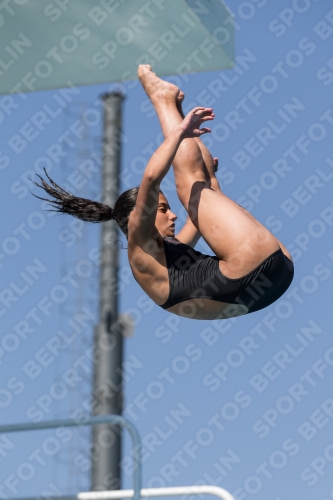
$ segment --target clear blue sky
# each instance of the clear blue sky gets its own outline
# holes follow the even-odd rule
[[[144,441],[144,487],[189,485],[197,482],[220,485],[233,493],[236,499],[277,500],[328,500],[333,498],[332,378],[333,370],[332,318],[333,226],[333,100],[333,10],[329,0],[227,1],[236,18],[236,69],[171,78],[186,94],[185,106],[211,105],[217,115],[207,142],[214,156],[219,156],[219,178],[226,194],[246,207],[287,245],[295,260],[295,279],[285,296],[265,310],[234,320],[219,322],[193,321],[171,316],[149,300],[130,275],[125,249],[121,251],[120,311],[131,313],[136,322],[134,336],[125,341],[125,359],[135,367],[128,368],[124,392],[124,414],[136,425]],[[0,97],[2,212],[0,255],[1,288],[0,401],[2,423],[64,418],[90,398],[92,368],[89,356],[97,308],[97,275],[96,256],[100,227],[42,212],[41,202],[28,194],[32,186],[28,178],[45,166],[55,180],[81,196],[100,197],[100,168],[91,177],[76,170],[91,154],[100,155],[101,110],[98,97],[111,88],[105,84],[79,88],[67,94],[54,90],[14,98],[16,109],[8,109],[6,97]],[[89,489],[87,459],[90,432],[86,428],[70,436],[47,432],[7,436],[6,450],[1,453],[0,498],[41,494],[52,482],[64,494]],[[144,164],[161,139],[158,123],[138,82],[129,82],[120,87],[124,93],[123,188],[138,185]],[[93,318],[70,340],[68,323],[77,309],[87,306]],[[170,174],[163,188],[173,209],[179,214],[179,228],[184,217]],[[132,479],[128,463],[129,441],[125,438],[124,487],[131,487]],[[56,357],[52,340],[59,330],[63,330],[63,349]],[[84,141],[78,138],[77,119],[85,117]],[[38,129],[41,110],[53,117]],[[61,143],[66,151],[64,158],[56,158],[56,144]],[[69,369],[76,368],[77,379],[70,378]],[[197,248],[206,253],[208,247],[199,242]]]

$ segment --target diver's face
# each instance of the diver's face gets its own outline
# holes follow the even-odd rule
[[[171,210],[167,200],[165,196],[161,193],[159,193],[159,202],[158,207],[155,224],[158,231],[164,237],[174,237],[175,233],[175,222],[177,217]]]

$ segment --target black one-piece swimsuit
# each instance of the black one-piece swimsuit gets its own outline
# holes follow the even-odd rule
[[[170,293],[168,299],[161,307],[165,309],[184,301],[197,298],[203,298],[230,304],[236,304],[246,306],[248,313],[257,311],[270,305],[282,296],[291,284],[294,274],[294,267],[292,261],[288,259],[280,249],[273,253],[251,272],[240,278],[232,279],[223,275],[219,267],[219,259],[215,256],[205,255],[184,244],[173,238],[164,238],[164,245],[170,285]]]

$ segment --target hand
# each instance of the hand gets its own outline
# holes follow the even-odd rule
[[[200,128],[201,124],[206,121],[214,119],[215,115],[213,112],[212,108],[196,107],[189,112],[185,117],[183,121],[180,125],[181,128],[184,132],[184,138],[188,138],[199,137],[205,133],[209,133],[212,131],[206,127]]]

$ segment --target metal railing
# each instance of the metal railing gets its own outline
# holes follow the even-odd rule
[[[222,500],[234,500],[234,498],[229,492],[222,488],[215,486],[203,485],[176,487],[141,489],[142,466],[141,457],[141,441],[137,430],[134,425],[121,416],[117,415],[102,415],[79,420],[69,419],[55,420],[33,423],[10,424],[0,426],[0,434],[5,433],[48,429],[66,427],[73,427],[90,426],[102,424],[111,424],[118,425],[125,429],[129,432],[132,439],[133,449],[133,460],[137,463],[133,468],[133,490],[116,490],[85,492],[81,492],[75,495],[53,497],[53,500],[111,500],[133,498],[133,500],[139,500],[141,498],[189,495],[200,495],[204,494],[217,496]],[[35,500],[35,497],[21,497],[14,500]]]
[[[222,488],[216,486],[202,485],[198,485],[196,486],[170,487],[162,488],[141,489],[141,498],[172,496],[193,495],[203,495],[203,494],[216,496],[222,500],[236,500],[229,492]],[[70,496],[53,497],[53,500],[106,500],[129,499],[134,497],[134,490],[113,490],[110,491],[83,492]],[[35,497],[21,497],[16,500],[36,500]]]

